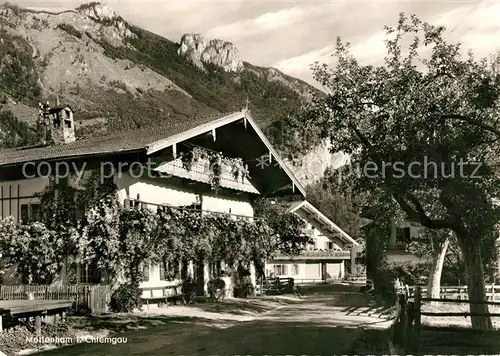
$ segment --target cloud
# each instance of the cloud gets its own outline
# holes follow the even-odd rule
[[[230,38],[236,40],[241,39],[259,34],[270,32],[284,26],[289,26],[302,21],[307,18],[308,8],[303,6],[294,6],[296,7],[282,9],[274,12],[269,12],[262,14],[257,17],[238,21],[216,27],[209,30],[206,34],[207,37],[216,38]]]
[[[321,21],[330,20],[335,17],[335,12],[346,6],[346,3],[333,3],[329,2],[313,4],[306,2],[296,6],[281,8],[275,11],[268,11],[267,3],[259,7],[263,12],[252,18],[248,18],[217,26],[211,29],[206,33],[207,37],[216,38],[230,38],[234,40],[241,40],[258,35],[271,34],[277,31],[286,31],[292,29],[296,26],[313,25],[316,18]],[[285,2],[283,5],[288,6]]]
[[[294,57],[277,62],[271,66],[274,67],[289,75],[299,78],[313,85],[318,86],[319,84],[314,81],[312,77],[311,65],[315,62],[324,63],[328,63],[331,59],[331,55],[334,51],[334,45],[329,45],[322,48],[310,51],[299,56]]]

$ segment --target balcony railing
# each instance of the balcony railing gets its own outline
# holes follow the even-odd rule
[[[128,209],[128,208],[132,207],[153,209],[157,209],[168,208],[187,211],[198,212],[201,214],[228,215],[235,219],[244,219],[254,221],[260,219],[264,219],[260,217],[255,217],[230,213],[213,211],[209,210],[201,210],[190,208],[175,206],[170,205],[166,204],[153,203],[144,201],[138,199],[126,198],[124,201],[124,207]]]
[[[181,158],[176,159],[163,164],[156,168],[155,170],[160,172],[169,174],[177,177],[186,178],[195,181],[210,184],[210,161],[207,159],[201,159],[188,165],[182,162]],[[220,183],[220,187],[236,190],[252,193],[259,194],[259,191],[254,187],[246,176],[241,174],[235,177],[230,166],[223,164],[221,166]]]
[[[345,259],[350,258],[350,251],[346,251],[324,250],[318,250],[314,251],[305,251],[301,252],[298,256],[290,256],[280,253],[276,255],[275,259],[305,259],[303,258],[312,259]]]

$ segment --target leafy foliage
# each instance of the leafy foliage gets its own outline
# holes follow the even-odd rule
[[[6,258],[19,263],[19,271],[26,280],[26,282],[46,283],[50,283],[52,276],[60,269],[62,258],[60,252],[62,248],[62,240],[52,231],[48,229],[41,223],[35,223],[18,227],[17,228],[11,216],[0,221],[0,228],[2,240],[2,255]],[[29,280],[30,276],[34,276],[35,280]]]
[[[305,227],[305,224],[303,220],[295,214],[287,212],[288,204],[282,201],[275,201],[264,198],[256,201],[254,205],[255,216],[264,218],[268,223],[270,228],[276,232],[278,237],[278,250],[286,254],[293,256],[298,255],[304,248],[305,244],[309,242],[309,237],[305,236],[302,231]]]
[[[142,306],[141,302],[141,298],[142,292],[140,288],[138,282],[131,281],[120,285],[113,293],[111,297],[109,306],[111,311],[116,312],[131,312],[138,308]]]
[[[352,237],[357,240],[361,240],[361,234],[360,229],[362,225],[362,220],[360,214],[361,209],[365,202],[362,196],[353,192],[352,189],[341,187],[331,178],[335,175],[326,172],[325,177],[318,182],[312,185],[307,187],[307,200],[326,215],[330,219],[338,225]]]
[[[3,220],[0,225],[1,253],[15,262],[19,262],[22,270],[26,270],[28,275],[38,275],[41,280],[47,280],[59,270],[66,255],[75,255],[78,262],[93,264],[112,281],[123,273],[133,282],[139,283],[141,277],[139,269],[143,263],[158,263],[177,264],[181,261],[226,261],[229,271],[253,262],[260,265],[278,249],[297,253],[304,239],[300,231],[301,221],[291,214],[280,215],[282,211],[272,211],[271,227],[265,219],[250,220],[242,218],[235,219],[228,214],[202,214],[198,211],[168,207],[161,207],[155,212],[145,208],[123,209],[118,202],[114,183],[99,184],[99,176],[93,174],[85,181],[83,190],[77,189],[63,182],[51,184],[40,197],[45,209],[42,221],[25,226],[16,226],[12,218]],[[75,214],[84,201],[88,210],[80,218]],[[38,272],[41,267],[43,273]]]
[[[18,100],[26,102],[36,102],[39,98],[41,94],[41,90],[38,84],[38,76],[35,64],[32,57],[32,51],[28,42],[20,36],[13,36],[2,30],[0,33],[0,89],[8,93],[13,97]]]
[[[0,148],[8,148],[32,145],[37,143],[38,137],[36,131],[25,122],[21,121],[10,111],[0,111]]]
[[[156,247],[153,232],[156,227],[156,222],[154,214],[150,210],[146,209],[130,208],[132,209],[122,210],[119,219],[119,245],[120,259],[128,262],[128,269],[127,267],[128,277],[133,281],[140,281],[140,276],[139,270],[141,263],[146,262],[154,255],[150,252]]]

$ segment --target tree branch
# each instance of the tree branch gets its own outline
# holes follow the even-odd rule
[[[478,121],[466,116],[454,114],[449,114],[451,115],[441,115],[440,118],[444,120],[451,120],[462,121],[481,128],[485,130],[493,133],[497,136],[500,137],[500,130],[497,129],[491,126]]]
[[[444,229],[448,228],[451,229],[451,225],[449,221],[444,219],[437,220],[429,218],[426,214],[421,205],[416,198],[410,194],[406,194],[408,198],[412,201],[415,206],[414,208],[408,203],[404,197],[399,194],[394,193],[393,196],[400,206],[402,210],[406,213],[410,221],[418,222],[424,226],[430,229]]]

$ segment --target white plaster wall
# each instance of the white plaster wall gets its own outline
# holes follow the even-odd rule
[[[304,278],[319,279],[321,278],[321,264],[317,263],[312,263],[314,264],[306,264],[305,267],[306,270]]]
[[[118,187],[118,196],[121,203],[128,197],[136,200],[138,193],[141,201],[156,204],[167,204],[175,206],[188,205],[195,203],[198,195],[194,192],[184,191],[174,187],[169,186],[167,181],[158,179],[158,181],[148,180],[139,178],[135,178],[124,172],[121,176],[115,176],[115,182]],[[154,206],[149,206],[150,209],[156,210]]]
[[[115,176],[115,182],[118,187],[118,193],[119,199],[122,205],[127,196],[136,200],[138,193],[141,201],[156,204],[166,204],[175,206],[190,205],[201,201],[202,209],[207,211],[231,213],[246,216],[253,217],[253,208],[249,201],[248,196],[242,194],[240,198],[227,197],[222,195],[217,196],[213,195],[205,194],[200,199],[200,195],[196,191],[182,190],[173,186],[169,185],[167,180],[151,180],[131,177],[129,174],[124,173],[119,176]],[[141,283],[141,287],[157,287],[171,285],[179,281],[160,281],[159,266],[150,266],[150,275],[149,281]],[[205,291],[208,280],[208,265],[205,263]],[[251,281],[255,286],[255,273],[251,267],[252,272],[251,277]],[[148,208],[156,211],[156,206],[149,205]],[[161,290],[155,292],[160,294]]]
[[[204,195],[202,197],[202,209],[204,210],[216,212],[227,213],[251,217],[254,215],[253,208],[247,196],[242,194],[240,199],[231,197],[231,198],[222,196]]]
[[[343,278],[342,264],[340,263],[328,263],[326,266],[326,271],[330,276],[333,279]]]
[[[18,222],[20,211],[20,205],[39,202],[39,199],[35,197],[22,199],[12,199],[8,200],[4,198],[15,198],[18,196],[32,196],[43,191],[47,187],[49,182],[48,178],[35,178],[31,179],[4,181],[0,182],[0,192],[2,192],[1,200],[0,213],[3,219],[11,215]],[[10,197],[9,194],[9,186],[10,188]]]

